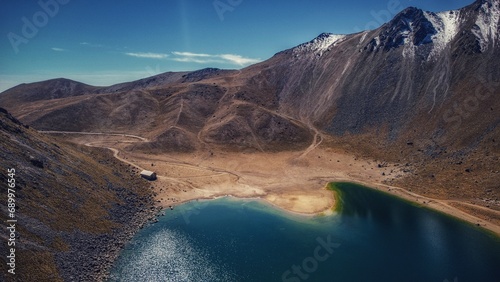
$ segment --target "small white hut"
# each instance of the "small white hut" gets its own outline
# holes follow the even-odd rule
[[[145,170],[144,170],[140,173],[141,177],[142,177],[150,181],[153,181],[157,179],[156,173],[151,171]]]

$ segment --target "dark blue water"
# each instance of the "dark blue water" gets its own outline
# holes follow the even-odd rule
[[[226,198],[212,201],[192,202],[178,207],[173,211],[168,210],[159,222],[141,230],[124,250],[113,268],[111,281],[357,281],[492,281],[500,281],[500,239],[464,222],[424,208],[419,207],[380,192],[351,184],[337,184],[343,208],[333,216],[305,217],[292,215],[277,210],[259,201]]]

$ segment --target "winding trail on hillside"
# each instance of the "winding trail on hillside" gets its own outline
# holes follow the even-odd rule
[[[95,145],[92,143],[86,143],[85,146],[93,147],[104,148],[111,150],[113,152],[113,156],[120,161],[124,163],[128,164],[141,170],[145,170],[145,169],[136,164],[125,159],[120,157],[119,154],[119,150],[115,148],[98,146],[99,145]]]
[[[128,134],[118,133],[110,133],[90,132],[82,132],[62,131],[38,131],[39,133],[48,134],[66,134],[85,135],[98,135],[109,136],[128,137],[138,139],[144,142],[149,142],[149,139],[140,136]]]
[[[194,176],[184,177],[170,177],[162,175],[157,176],[160,179],[165,179],[180,184],[185,185],[193,189],[204,191],[208,190],[196,187],[187,181],[183,181],[179,179],[211,177],[223,175],[231,175],[237,178],[235,179],[239,182],[240,176],[234,173],[228,171],[218,170],[212,168],[193,165],[187,163],[175,162],[168,162],[164,160],[155,159],[158,161],[162,161],[167,163],[172,166],[182,167],[204,171],[212,172],[213,173],[192,177]],[[140,136],[128,134],[118,133],[83,132],[57,131],[39,131],[39,133],[48,134],[64,134],[87,135],[93,135],[122,137],[126,137],[138,139],[138,142],[149,142],[149,139]],[[146,170],[146,169],[135,163],[121,157],[118,149],[112,147],[106,146],[99,141],[94,142],[88,142],[83,145],[87,146],[108,149],[113,152],[113,157],[122,162],[140,170]],[[137,143],[132,141],[118,141],[122,143]],[[151,161],[156,161],[152,157]]]
[[[184,104],[184,100],[185,99],[181,98],[179,110],[175,121],[172,127],[176,127],[179,122],[181,116],[183,112]]]
[[[147,170],[139,165],[124,158],[123,158],[119,155],[120,151],[118,149],[110,147],[103,146],[97,142],[89,142],[91,143],[86,143],[83,145],[91,147],[103,148],[111,150],[113,153],[113,157],[114,157],[118,160],[124,163],[132,166],[140,170]],[[205,189],[199,188],[186,181],[182,181],[179,177],[173,178],[175,177],[170,177],[162,175],[158,175],[159,179],[171,181],[179,184],[188,186],[189,188],[201,191],[208,191]],[[207,175],[203,177],[211,177],[215,175],[222,174],[220,173],[217,174]],[[178,166],[182,166],[184,165],[169,163],[171,165]]]
[[[308,125],[309,129],[315,132],[311,145],[298,157],[299,159],[304,157],[314,150],[322,143],[323,139],[323,138],[320,132],[314,127],[310,125]]]
[[[304,151],[298,158],[299,159],[304,157],[314,150],[322,143],[323,139],[322,135],[318,129],[309,123],[306,123],[285,114],[281,113],[276,110],[271,110],[265,107],[247,101],[235,100],[232,104],[239,105],[249,105],[268,113],[282,118],[298,126],[307,128],[314,133],[313,140],[311,144]],[[261,151],[264,152],[258,141],[253,131],[253,130],[251,132]],[[199,136],[202,131],[197,135]]]

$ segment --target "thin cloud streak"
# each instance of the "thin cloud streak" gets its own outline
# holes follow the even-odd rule
[[[81,45],[94,48],[104,48],[104,45],[100,44],[98,44],[87,42],[80,42],[80,46]]]
[[[171,53],[175,56],[172,60],[180,62],[191,62],[203,64],[210,63],[223,63],[241,66],[243,66],[261,62],[261,59],[247,58],[240,55],[232,54],[220,54],[214,55],[202,53],[182,52],[175,51]]]
[[[178,52],[176,51],[171,53],[178,56],[191,57],[211,57],[214,55],[205,54],[201,53],[183,52]]]
[[[50,49],[57,52],[63,52],[68,50],[61,48],[54,47]]]
[[[232,54],[219,54],[215,55],[211,54],[201,53],[185,52],[175,51],[170,53],[172,56],[162,53],[140,52],[133,53],[133,52],[124,53],[125,55],[139,58],[156,59],[168,59],[172,61],[187,63],[208,64],[212,63],[225,64],[229,64],[233,65],[244,66],[260,62],[260,59],[248,58],[244,57],[240,55]]]
[[[179,57],[177,58],[171,58],[172,61],[188,63],[209,64],[207,63],[225,63],[225,62],[221,60],[209,59],[201,59],[194,57]]]
[[[238,65],[247,65],[257,63],[261,61],[260,59],[246,58],[239,55],[231,54],[224,54],[220,55],[217,56],[219,56],[223,59]]]
[[[141,52],[137,53],[130,52],[126,53],[123,53],[128,56],[140,58],[157,59],[165,59],[169,57],[169,55],[168,54],[156,53],[151,53],[149,52],[145,53]]]
[[[87,42],[81,42],[80,45],[82,45],[95,48],[100,48],[105,47],[101,44],[95,44]]]

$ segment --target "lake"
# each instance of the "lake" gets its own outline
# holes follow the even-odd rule
[[[464,222],[372,189],[349,183],[336,183],[335,188],[338,193],[340,204],[335,214],[311,217],[296,215],[279,210],[259,200],[245,200],[226,198],[208,201],[193,201],[165,211],[166,215],[159,218],[159,222],[142,228],[124,249],[112,269],[110,281],[283,281],[288,282],[311,281],[429,281],[443,282],[468,281],[500,281],[500,238]]]

